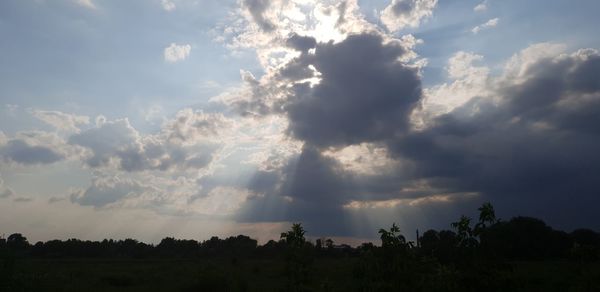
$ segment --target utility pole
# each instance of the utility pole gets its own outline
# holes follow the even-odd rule
[[[420,247],[420,242],[419,231],[420,230],[416,229],[416,243],[417,247]]]

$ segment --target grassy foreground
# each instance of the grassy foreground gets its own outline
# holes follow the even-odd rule
[[[10,291],[286,291],[285,264],[283,260],[247,259],[243,260],[229,259],[186,260],[150,259],[131,260],[117,259],[21,259],[14,262],[14,266]],[[527,262],[510,262],[500,277],[503,284],[497,287],[498,291],[508,288],[513,291],[600,291],[600,263],[578,263],[570,261],[531,261]],[[359,258],[346,257],[346,258],[316,259],[305,289],[315,291],[368,291],[385,290],[374,287],[366,288],[356,273]],[[431,283],[427,286],[439,291],[452,291],[458,288],[455,281],[469,281],[474,275],[454,275],[457,279],[448,279],[453,285],[446,285],[440,277],[440,283]]]

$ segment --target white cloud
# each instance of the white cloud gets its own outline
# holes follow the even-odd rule
[[[468,197],[479,196],[475,191],[470,193],[463,193],[441,194],[436,194],[413,199],[393,199],[377,201],[358,201],[354,200],[342,206],[345,209],[353,210],[368,209],[385,209],[396,208],[400,206],[408,206],[413,207],[426,204],[445,203],[450,203],[458,199]]]
[[[96,7],[92,0],[76,0],[76,3],[81,6],[91,9],[96,9]]]
[[[172,11],[176,9],[176,7],[175,3],[169,0],[161,0],[161,4],[164,10],[167,11]]]
[[[88,205],[98,207],[103,207],[117,202],[126,197],[137,196],[148,190],[148,188],[133,180],[129,179],[124,179],[114,176],[116,177],[94,177],[91,186],[85,190],[77,190],[70,195],[71,202],[77,203],[83,205]]]
[[[220,135],[228,131],[231,122],[221,114],[211,114],[185,109],[176,114],[174,118],[165,122],[159,133],[144,135],[137,131],[130,123],[128,119],[120,119],[112,121],[108,121],[103,118],[99,118],[95,127],[73,135],[69,139],[70,144],[80,146],[87,150],[84,160],[87,165],[93,168],[105,168],[123,170],[130,172],[135,172],[151,170],[164,171],[178,171],[182,172],[201,169],[209,165],[213,159],[212,155],[221,145]]]
[[[54,127],[59,130],[66,132],[71,132],[78,133],[80,130],[78,125],[83,125],[88,124],[90,120],[89,117],[65,113],[58,111],[31,110],[31,114],[38,119]]]
[[[485,29],[486,29],[497,26],[497,25],[499,22],[499,18],[493,18],[482,24],[475,27],[471,30],[474,34],[476,34]]]
[[[187,44],[182,45],[178,45],[174,43],[171,43],[170,46],[164,49],[164,58],[166,62],[172,63],[184,60],[188,57],[191,51],[191,45]]]
[[[504,70],[504,79],[520,79],[526,75],[527,71],[531,66],[533,64],[538,63],[541,59],[552,58],[561,55],[566,51],[567,47],[565,44],[549,43],[540,43],[532,45],[513,55],[506,64]]]
[[[459,51],[448,60],[448,65],[445,69],[452,82],[448,83],[444,83],[424,90],[424,95],[419,108],[414,111],[411,116],[411,121],[416,129],[426,128],[429,121],[438,116],[449,112],[466,103],[476,97],[483,97],[489,95],[490,70],[488,67],[475,65],[483,60],[483,56],[467,52]]]
[[[475,12],[482,12],[486,10],[487,10],[487,0],[486,0],[481,3],[475,6],[473,9]]]
[[[232,55],[238,55],[248,49],[255,51],[263,68],[267,72],[285,64],[298,53],[286,46],[285,41],[293,34],[315,38],[317,42],[327,42],[331,40],[336,43],[341,41],[351,34],[359,34],[365,32],[380,33],[380,29],[375,25],[366,21],[361,13],[356,0],[338,1],[276,0],[267,1],[259,0],[241,0],[242,5],[231,16],[226,23],[214,30],[215,41],[222,42],[232,51]]]
[[[380,19],[389,30],[393,32],[400,30],[406,27],[418,27],[423,19],[431,16],[438,0],[392,0],[392,2],[382,11]]]

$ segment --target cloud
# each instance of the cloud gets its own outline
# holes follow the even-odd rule
[[[216,138],[221,130],[229,122],[220,114],[206,114],[202,112],[195,112],[190,109],[184,109],[176,114],[175,118],[166,122],[159,133],[152,135],[142,135],[130,124],[128,119],[120,119],[113,121],[100,121],[96,127],[71,136],[68,140],[70,144],[84,147],[90,151],[84,161],[90,167],[113,167],[131,172],[150,170],[166,171],[171,170],[185,171],[189,169],[199,169],[207,166],[212,160],[212,154],[219,146],[220,142]]]
[[[599,203],[592,173],[597,173],[600,157],[593,147],[600,142],[600,124],[597,117],[600,112],[600,80],[595,77],[600,71],[600,54],[594,50],[581,50],[574,53],[543,57],[532,61],[527,58],[528,53],[551,45],[536,45],[511,58],[509,70],[518,74],[505,74],[493,79],[491,97],[474,98],[446,114],[434,118],[430,127],[390,141],[388,147],[394,155],[407,160],[412,167],[413,179],[426,179],[434,186],[453,192],[480,192],[484,198],[504,208],[550,219],[565,226],[575,226],[577,220],[562,219],[559,223],[553,214],[560,212],[576,212],[582,216],[594,216],[593,206]],[[529,60],[520,65],[514,60]]]
[[[52,204],[60,202],[67,200],[67,198],[65,197],[52,197],[48,199],[48,203],[51,204]]]
[[[246,189],[219,186],[211,190],[207,195],[194,198],[188,207],[196,213],[211,216],[228,216],[234,214],[239,210],[249,197],[253,196],[251,192]]]
[[[365,20],[361,12],[356,0],[336,1],[316,1],[294,0],[288,1],[272,0],[270,1],[239,1],[241,7],[235,10],[227,23],[214,30],[215,38],[218,42],[223,42],[234,55],[242,54],[249,49],[256,52],[260,63],[267,71],[287,63],[295,54],[285,43],[292,33],[313,38],[318,42],[341,41],[348,35],[368,32],[375,33],[381,30],[377,26]]]
[[[265,15],[266,10],[268,9],[272,1],[270,0],[242,0],[241,3],[242,7],[244,7],[250,15],[256,24],[263,30],[269,32],[275,29],[275,26]]]
[[[4,132],[0,131],[0,147],[4,146],[7,142],[9,139]]]
[[[307,82],[297,83],[291,87],[290,93],[282,107],[289,120],[288,132],[296,138],[317,146],[340,146],[380,140],[405,129],[408,125],[408,116],[414,105],[419,99],[421,94],[421,84],[416,69],[408,66],[398,60],[408,51],[398,43],[384,43],[380,36],[370,34],[352,35],[338,44],[329,43],[317,45],[315,54],[304,54],[293,60],[281,70],[281,75],[292,80],[300,80],[312,77],[319,78],[318,83],[312,86]],[[309,69],[311,65],[318,74]]]
[[[185,60],[190,54],[191,50],[191,45],[187,44],[179,45],[172,43],[168,47],[164,49],[164,60],[170,63],[173,63]]]
[[[13,190],[5,185],[4,181],[3,180],[1,176],[0,178],[0,199],[10,197],[14,195],[15,194]]]
[[[489,1],[485,0],[484,1],[475,6],[473,9],[476,12],[482,12],[487,10],[487,6],[488,2]]]
[[[116,202],[126,197],[140,196],[147,188],[135,181],[130,179],[124,179],[117,177],[95,177],[92,182],[91,186],[84,190],[78,190],[71,194],[70,197],[71,202],[86,206],[103,207]]]
[[[392,199],[388,200],[364,201],[351,201],[343,206],[343,208],[348,209],[353,209],[357,210],[364,209],[393,209],[398,207],[404,205],[412,207],[417,206],[423,204],[428,204],[438,202],[450,202],[454,200],[454,197],[461,196],[476,196],[478,193],[463,193],[461,194],[448,194],[430,195],[430,196],[413,199]]]
[[[90,9],[95,9],[97,8],[93,2],[91,1],[93,0],[75,0],[76,3],[81,6]]]
[[[561,46],[546,44],[535,45],[510,58],[504,72],[492,76],[486,66],[478,65],[483,56],[467,52],[458,52],[450,59],[446,69],[453,82],[434,87],[430,94],[431,103],[422,103],[418,108],[411,105],[421,97],[397,107],[408,105],[407,114],[436,105],[436,99],[452,98],[454,94],[462,95],[457,101],[444,104],[443,110],[425,118],[425,126],[417,129],[405,126],[405,119],[395,120],[393,129],[383,131],[375,138],[363,135],[360,127],[354,128],[351,122],[335,122],[344,112],[363,101],[344,91],[328,91],[329,94],[317,95],[310,91],[328,83],[328,79],[351,84],[369,80],[361,77],[350,83],[341,75],[331,75],[319,61],[319,53],[331,48],[332,56],[324,53],[321,57],[331,60],[333,55],[346,65],[342,71],[354,73],[353,62],[345,59],[343,51],[334,50],[336,44],[317,44],[313,55],[305,57],[304,53],[281,70],[281,76],[293,76],[292,81],[305,78],[302,67],[309,63],[322,73],[320,82],[312,86],[291,86],[290,98],[279,113],[288,117],[290,123],[288,134],[305,142],[302,152],[290,158],[283,166],[256,173],[247,186],[252,191],[263,195],[248,199],[239,213],[239,221],[263,221],[296,220],[303,221],[317,233],[354,234],[359,231],[351,230],[353,216],[367,216],[377,222],[400,212],[414,215],[416,219],[407,219],[403,224],[428,222],[429,226],[438,226],[454,214],[485,200],[512,214],[525,213],[549,219],[562,209],[580,213],[587,218],[595,218],[594,207],[599,202],[595,190],[593,173],[600,160],[594,148],[600,141],[600,81],[595,77],[600,69],[600,54],[593,50],[581,50],[571,54],[548,54],[535,56],[537,51],[559,51]],[[382,160],[352,158],[361,151],[358,145],[366,142],[379,149]],[[308,102],[320,104],[295,117],[293,102]],[[363,47],[353,43],[355,60],[371,60],[378,65],[377,58],[359,57]],[[550,222],[568,228],[579,224],[576,219],[555,221]],[[362,104],[365,114],[359,112],[349,115],[356,118],[369,116],[369,107]],[[298,134],[295,129],[299,125],[307,126],[306,134]],[[328,120],[319,116],[319,109],[327,108]],[[341,47],[355,40],[350,37],[337,45]],[[385,109],[374,108],[385,118]],[[365,72],[371,72],[368,65],[362,63]],[[347,97],[329,103],[336,96]],[[375,94],[363,94],[372,98],[376,101]]]
[[[21,139],[12,139],[7,141],[6,145],[0,148],[0,154],[5,160],[25,165],[50,164],[56,162],[65,158],[62,154],[49,147],[37,145],[32,145],[26,141]]]
[[[593,201],[590,175],[583,174],[583,169],[596,163],[590,147],[597,144],[595,114],[597,98],[594,58],[598,54],[588,50],[569,55],[560,54],[560,46],[545,44],[529,47],[508,60],[504,69],[497,73],[484,64],[484,56],[471,52],[459,51],[451,57],[445,68],[449,81],[422,90],[420,70],[423,63],[412,49],[419,41],[413,37],[394,38],[391,34],[361,26],[361,30],[343,34],[337,26],[351,16],[340,6],[330,6],[329,30],[325,38],[311,31],[286,26],[286,21],[276,21],[286,27],[277,27],[268,34],[260,31],[260,45],[248,39],[247,48],[255,48],[265,72],[261,77],[242,70],[243,87],[238,92],[221,96],[219,100],[242,113],[244,118],[262,121],[273,115],[287,120],[285,134],[303,145],[300,152],[272,159],[278,163],[269,164],[271,152],[266,152],[252,162],[263,161],[245,187],[259,195],[247,199],[240,210],[238,221],[303,221],[319,232],[353,233],[351,226],[365,216],[381,223],[398,214],[413,214],[417,220],[404,218],[404,223],[424,221],[433,226],[486,199],[507,210],[533,209],[536,202],[544,205],[536,215],[553,212],[568,200],[566,185],[583,193],[578,197]],[[414,27],[431,14],[437,1],[393,1],[382,14],[382,20],[391,32],[407,27]],[[572,159],[559,149],[581,149],[580,157]],[[498,25],[500,19],[493,19],[478,27],[475,32]],[[269,3],[266,14],[272,17],[271,9],[280,2]],[[592,162],[581,163],[583,156],[591,156]],[[572,203],[570,209],[582,207]]]
[[[430,17],[433,13],[433,10],[437,4],[437,0],[392,0],[390,4],[381,12],[380,18],[382,22],[390,31],[395,32],[407,27],[418,27],[423,19]]]
[[[84,189],[74,189],[68,197],[71,203],[98,208],[147,209],[159,214],[175,216],[194,216],[203,218],[222,219],[230,218],[248,199],[256,195],[245,188],[239,188],[231,186],[216,186],[205,192],[198,192],[202,187],[197,184],[196,180],[181,176],[176,179],[162,176],[156,176],[152,174],[146,174],[135,177],[125,176],[99,171],[94,173],[90,186]],[[62,201],[62,198],[56,198],[50,202]]]
[[[66,132],[72,132],[76,133],[80,131],[78,125],[84,125],[89,124],[89,117],[64,113],[59,111],[32,110],[31,112],[33,116],[59,130]]]
[[[475,34],[476,34],[483,30],[497,26],[497,25],[499,22],[499,18],[493,18],[484,23],[473,28],[472,29],[471,31]]]
[[[163,9],[166,11],[172,11],[176,9],[176,6],[174,2],[169,0],[161,0],[161,4]]]
[[[488,67],[476,64],[483,61],[483,56],[468,52],[459,51],[450,58],[446,70],[448,76],[452,82],[440,84],[426,89],[418,107],[411,114],[411,121],[414,128],[418,128],[427,127],[426,122],[434,120],[434,117],[448,113],[477,97],[482,97],[489,96],[490,92],[490,70]]]
[[[20,131],[15,133],[12,137],[8,137],[0,132],[0,160],[9,163],[16,163],[22,166],[31,166],[49,164],[64,160],[78,160],[82,154],[82,149],[71,145],[67,144],[64,138],[56,132],[35,131]]]
[[[19,203],[27,203],[33,201],[33,199],[28,197],[16,197],[18,198],[14,198],[13,201]]]
[[[416,41],[388,40],[376,33],[364,33],[350,36],[339,43],[318,43],[314,38],[296,35],[292,35],[286,43],[293,48],[300,51],[299,55],[258,80],[251,73],[243,72],[242,77],[246,85],[246,91],[239,94],[220,98],[221,101],[245,114],[250,113],[259,116],[271,114],[284,114],[288,120],[288,133],[293,137],[319,147],[348,145],[379,140],[408,126],[408,115],[421,96],[421,85],[417,67],[402,60],[414,58],[410,49]]]
[[[97,167],[108,164],[113,157],[122,155],[126,157],[128,154],[132,155],[142,151],[142,143],[138,132],[132,127],[127,119],[115,120],[117,121],[106,122],[99,126],[71,136],[69,139],[70,144],[82,146],[92,150],[92,155],[85,162],[92,167]],[[122,163],[124,168],[128,168],[135,158],[125,159]],[[138,156],[139,161],[143,159],[141,156]]]
[[[170,141],[176,141],[184,143],[194,143],[201,140],[216,136],[225,129],[232,126],[232,122],[226,118],[220,113],[205,113],[201,111],[194,111],[189,108],[178,111],[174,118],[166,122],[163,128],[163,133],[167,136],[166,139]]]

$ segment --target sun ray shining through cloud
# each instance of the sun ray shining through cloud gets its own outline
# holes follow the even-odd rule
[[[354,0],[119,1],[59,0],[55,1],[6,1],[1,3],[0,106],[0,219],[2,232],[19,231],[41,240],[59,237],[105,238],[130,236],[153,241],[172,235],[205,239],[212,234],[227,235],[243,232],[265,241],[276,237],[291,222],[303,222],[313,238],[328,236],[352,241],[377,238],[376,229],[396,221],[403,229],[436,227],[487,200],[511,216],[528,211],[564,229],[582,225],[597,229],[598,215],[594,206],[600,203],[596,183],[600,160],[596,147],[600,142],[600,55],[596,27],[600,24],[597,1],[582,1],[576,6],[557,0],[510,1]]]

